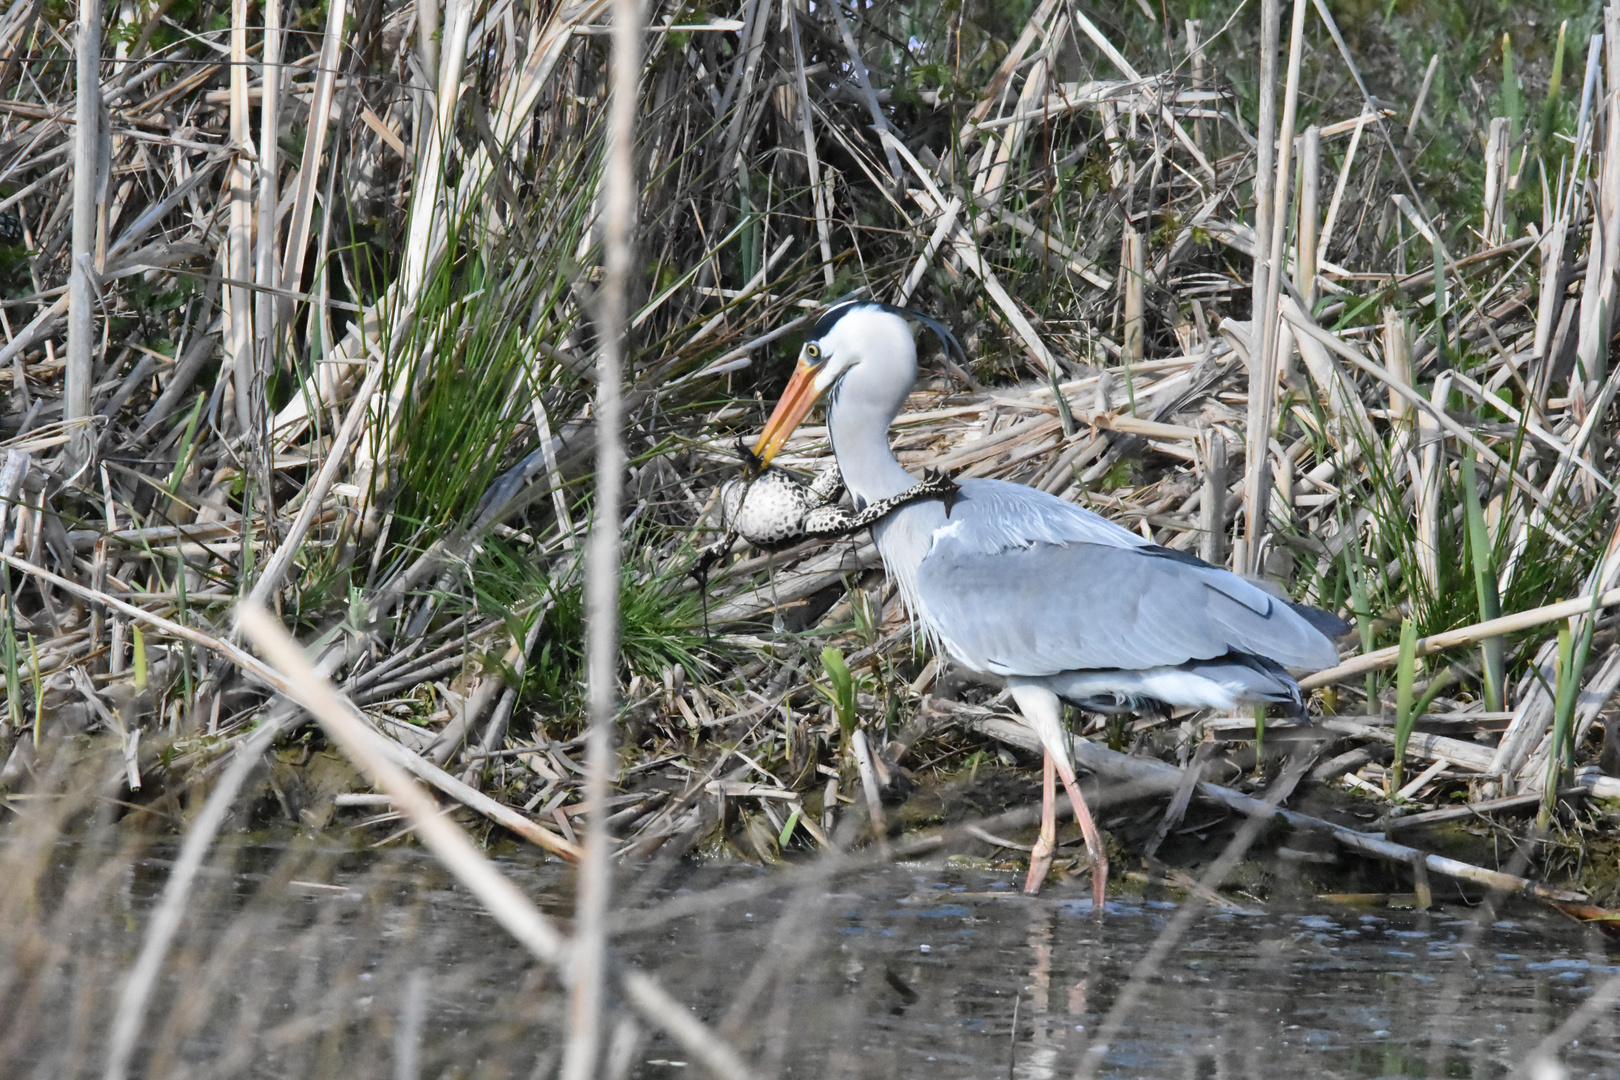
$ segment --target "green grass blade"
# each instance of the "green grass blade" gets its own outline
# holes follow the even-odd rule
[[[785,849],[790,841],[801,816],[801,808],[795,808],[785,823],[778,837],[778,846]]]
[[[1498,618],[1501,613],[1493,548],[1490,541],[1478,488],[1473,449],[1465,449],[1460,470],[1464,495],[1467,540],[1470,553],[1480,621]],[[1483,690],[1487,710],[1494,712],[1502,710],[1504,677],[1504,647],[1501,637],[1494,637],[1481,644]]]
[[[130,627],[132,633],[133,673],[133,683],[137,692],[144,691],[148,684],[148,666],[144,632],[139,624],[131,622]]]
[[[1442,371],[1449,365],[1448,355],[1450,351],[1446,323],[1447,306],[1444,252],[1437,238],[1432,247],[1433,255],[1436,363]],[[1444,402],[1435,402],[1439,406],[1444,407]]]
[[[3,636],[0,640],[0,659],[3,659],[9,717],[13,730],[20,730],[24,725],[20,694],[22,682],[20,675],[18,660],[19,655],[13,614],[8,603]]]
[[[821,653],[821,660],[832,688],[832,703],[842,732],[847,737],[853,732],[856,720],[856,698],[854,681],[841,650],[833,646],[826,646]]]
[[[1568,739],[1579,682],[1579,669],[1575,664],[1575,652],[1573,636],[1567,625],[1559,628],[1554,717],[1542,802],[1537,818],[1537,826],[1544,829],[1550,824],[1557,799],[1557,792],[1565,773],[1564,744]]]
[[[1375,637],[1373,613],[1371,609],[1365,572],[1360,560],[1358,547],[1352,543],[1345,546],[1347,570],[1357,629],[1359,633],[1363,653],[1370,653],[1375,647]],[[1365,710],[1368,715],[1374,715],[1378,712],[1377,693],[1377,674],[1369,671],[1365,680],[1366,705]]]
[[[177,546],[176,562],[177,620],[181,625],[189,625],[189,604],[187,592],[187,571],[182,547]],[[182,638],[182,662],[184,702],[188,710],[194,699],[191,642]],[[244,527],[244,536],[248,533]]]
[[[28,640],[30,673],[33,686],[34,708],[32,738],[36,750],[40,745],[43,720],[43,705],[45,693],[36,641],[33,635],[29,633]]]
[[[207,394],[199,393],[189,418],[177,452],[176,460],[167,484],[167,491],[171,496],[175,494],[190,462],[201,414],[208,398]]]

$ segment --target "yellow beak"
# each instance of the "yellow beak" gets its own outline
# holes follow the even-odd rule
[[[820,395],[814,386],[818,369],[801,359],[790,381],[767,423],[754,449],[761,469],[767,466],[795,429],[811,410]]]

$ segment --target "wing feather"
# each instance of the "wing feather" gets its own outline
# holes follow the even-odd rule
[[[967,481],[949,519],[935,528],[915,573],[914,592],[920,618],[958,660],[981,671],[1036,676],[1099,668],[1139,669],[1213,659],[1234,651],[1262,656],[1289,668],[1321,668],[1338,662],[1333,643],[1288,603],[1228,572],[1157,546],[1089,512],[1030,488],[992,481]]]

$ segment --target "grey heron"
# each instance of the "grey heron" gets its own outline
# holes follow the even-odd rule
[[[1048,870],[1056,842],[1054,771],[1062,780],[1092,861],[1095,908],[1102,909],[1108,864],[1100,836],[1075,778],[1062,721],[1062,702],[1101,712],[1131,711],[1149,704],[1230,709],[1240,705],[1302,705],[1300,688],[1287,669],[1319,669],[1339,662],[1329,631],[1343,632],[1335,616],[1277,598],[1245,578],[1144,538],[1086,509],[1025,485],[989,479],[965,479],[952,506],[935,499],[902,504],[872,525],[876,547],[919,632],[937,649],[971,670],[1003,677],[1023,719],[1045,747],[1042,823],[1025,888],[1035,893]],[[917,483],[892,453],[887,432],[917,380],[917,353],[908,320],[921,321],[954,347],[955,339],[933,319],[887,305],[856,301],[829,308],[809,330],[792,377],[754,449],[765,467],[818,400],[825,397],[828,430],[838,467],[858,509],[898,496]]]

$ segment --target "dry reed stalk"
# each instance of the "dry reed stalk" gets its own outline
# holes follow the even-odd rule
[[[277,211],[280,200],[280,158],[279,137],[282,88],[282,0],[265,0],[262,9],[263,24],[261,109],[257,156],[256,237],[254,279],[259,290],[254,314],[256,369],[265,372],[271,371],[280,337],[277,329],[280,304],[277,295],[281,288],[276,240],[279,234]],[[267,417],[256,416],[255,437],[262,440],[264,433],[260,428]]]
[[[816,147],[812,116],[812,109],[805,72],[805,66],[796,12],[789,12],[787,21],[793,47],[800,114],[800,124],[821,259],[821,265],[825,283],[830,289],[834,282],[833,257],[828,219],[829,213],[824,197],[819,156]]]
[[[613,37],[602,229],[602,286],[594,315],[597,323],[595,509],[585,556],[587,743],[585,801],[590,823],[577,888],[569,1039],[562,1066],[563,1080],[588,1080],[597,1075],[605,1021],[612,840],[605,807],[615,766],[619,635],[621,512],[624,465],[622,383],[630,341],[628,292],[636,224],[634,148],[637,124],[637,85],[641,70],[642,18],[637,0],[616,0],[612,6]]]
[[[1300,290],[1307,310],[1314,308],[1319,297],[1317,271],[1320,243],[1318,236],[1319,223],[1318,204],[1320,181],[1321,128],[1315,124],[1307,126],[1301,138],[1300,177],[1298,193],[1298,223],[1296,236],[1294,281]]]
[[[327,11],[327,20],[317,61],[316,81],[310,101],[306,139],[297,176],[298,181],[289,213],[286,244],[282,259],[280,280],[287,288],[302,287],[303,270],[320,176],[342,47],[342,32],[347,12],[347,0],[330,0]],[[278,301],[282,322],[289,317],[292,305],[289,298]]]
[[[81,0],[75,49],[77,79],[73,159],[74,167],[71,252],[67,300],[69,332],[63,390],[63,422],[73,427],[69,462],[80,468],[90,463],[94,436],[87,428],[78,427],[89,422],[95,343],[92,253],[95,249],[97,176],[101,106],[100,79],[101,5]]]
[[[228,173],[228,225],[225,241],[226,276],[233,280],[224,287],[224,361],[231,373],[235,431],[251,440],[256,430],[254,421],[260,389],[254,351],[251,285],[254,277],[253,241],[252,162],[256,155],[251,141],[248,89],[247,0],[231,0],[229,119],[232,157]]]
[[[1612,91],[1620,82],[1620,43],[1615,40],[1620,33],[1620,13],[1608,4],[1604,16],[1605,65],[1606,83],[1610,87],[1605,118],[1605,145],[1595,193],[1594,215],[1582,301],[1576,359],[1582,379],[1599,384],[1607,380],[1610,342],[1616,299],[1617,276],[1620,272],[1620,100]]]
[[[881,800],[870,748],[864,731],[858,728],[851,734],[851,744],[856,761],[874,843],[880,859],[886,861],[890,857],[887,836],[887,823]]]
[[[1246,519],[1243,533],[1233,538],[1232,566],[1240,573],[1252,572],[1259,556],[1254,539],[1264,527],[1258,511],[1271,486],[1264,474],[1267,459],[1265,437],[1252,434],[1270,427],[1262,421],[1268,416],[1275,379],[1266,380],[1273,359],[1263,352],[1265,333],[1259,324],[1268,308],[1271,293],[1269,252],[1260,246],[1272,235],[1276,180],[1274,163],[1277,144],[1277,57],[1279,46],[1280,13],[1278,0],[1261,0],[1258,87],[1259,100],[1256,133],[1256,162],[1253,183],[1253,269],[1251,292],[1251,346],[1247,360],[1249,368],[1248,432],[1252,433],[1245,443],[1244,504]]]
[[[1126,365],[1139,364],[1143,358],[1143,298],[1146,274],[1144,246],[1141,235],[1127,224],[1123,231],[1123,248],[1121,258],[1124,280],[1124,331],[1121,360]]]
[[[1419,412],[1417,419],[1417,451],[1408,453],[1409,467],[1408,474],[1414,482],[1414,514],[1416,525],[1416,552],[1418,569],[1429,592],[1434,593],[1441,587],[1440,574],[1441,460],[1440,429],[1431,412]],[[1434,382],[1431,399],[1438,411],[1444,408],[1450,388],[1450,379],[1443,372]]]
[[[1417,640],[1417,655],[1422,656],[1449,649],[1476,644],[1489,638],[1526,629],[1620,604],[1620,589],[1611,589],[1596,596],[1589,595],[1509,615],[1423,638]],[[1391,647],[1357,656],[1335,667],[1300,680],[1301,688],[1312,689],[1361,673],[1390,666],[1398,659],[1398,647]]]
[[[1280,362],[1278,312],[1282,282],[1291,159],[1303,48],[1303,31],[1306,0],[1295,0],[1282,117],[1276,137],[1278,150],[1276,172],[1269,194],[1273,202],[1268,216],[1257,217],[1256,241],[1267,250],[1263,295],[1258,291],[1253,334],[1256,350],[1252,363],[1248,408],[1249,448],[1246,452],[1246,472],[1244,501],[1245,527],[1241,557],[1234,556],[1235,565],[1243,572],[1258,572],[1270,521],[1269,503],[1272,486],[1267,449],[1275,414]],[[1260,136],[1269,146],[1271,134],[1267,129]],[[1262,77],[1262,96],[1268,94]],[[1267,194],[1257,191],[1257,200]]]

